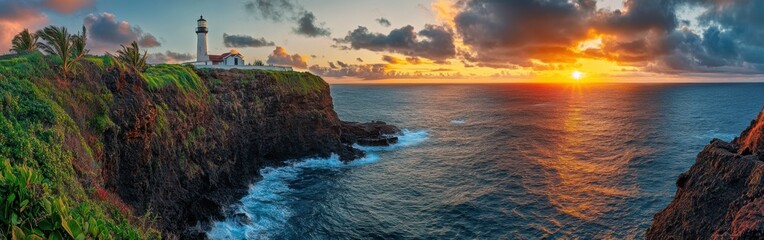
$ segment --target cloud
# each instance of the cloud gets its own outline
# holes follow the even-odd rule
[[[366,27],[360,26],[356,29],[350,32],[343,38],[334,40],[338,45],[343,46],[349,44],[348,48],[353,49],[365,49],[378,52],[386,52],[397,53],[409,56],[423,57],[435,60],[444,60],[456,56],[456,48],[454,42],[454,32],[446,26],[427,25],[420,32],[415,32],[414,27],[409,25],[404,27],[392,30],[389,34],[371,33]]]
[[[388,19],[384,18],[379,18],[375,20],[380,24],[380,25],[385,27],[389,27],[391,26],[391,22]]]
[[[587,0],[569,1],[556,0],[552,1],[531,0],[515,1],[491,0],[474,0],[466,2],[461,10],[454,18],[455,25],[462,38],[463,42],[474,50],[467,60],[486,66],[497,63],[501,66],[513,65],[530,66],[530,59],[538,59],[542,61],[555,61],[570,62],[575,60],[575,55],[568,50],[569,47],[586,38],[588,29],[587,18],[594,11],[588,4],[583,7],[579,3],[591,4]]]
[[[117,21],[115,14],[104,12],[99,14],[90,14],[84,18],[84,25],[88,30],[89,36],[88,40],[89,48],[98,51],[112,51],[116,49],[121,45],[129,44],[133,41],[137,41],[140,46],[148,48],[161,46],[161,43],[152,35],[148,33],[144,33],[142,29],[138,26],[133,26],[125,21]]]
[[[433,5],[438,12],[438,16],[445,24],[453,26],[455,34],[464,45],[459,51],[458,57],[465,65],[501,68],[527,68],[536,69],[571,65],[581,58],[605,59],[617,62],[622,65],[640,67],[646,70],[666,73],[705,72],[764,73],[764,32],[760,15],[764,8],[764,1],[745,0],[737,1],[693,0],[625,0],[623,10],[599,9],[595,0],[522,0],[514,1],[492,0],[464,0],[451,2],[439,1]],[[599,36],[602,43],[598,48],[579,49],[579,43]],[[685,8],[701,14],[695,19],[682,19]]]
[[[297,54],[290,55],[283,47],[278,46],[268,57],[267,62],[269,64],[290,66],[298,68],[307,68],[307,57]]]
[[[26,28],[33,32],[47,23],[48,19],[46,15],[43,11],[50,11],[61,14],[68,15],[78,11],[79,10],[93,5],[93,0],[2,0],[0,3],[0,53],[4,53],[8,51],[11,46],[11,38]]]
[[[295,14],[297,9],[301,9],[298,3],[291,0],[256,0],[254,1],[249,1],[244,4],[245,8],[248,12],[253,13],[257,17],[274,21],[282,21],[287,18],[291,18],[293,14]]]
[[[44,6],[50,9],[63,14],[71,14],[83,8],[92,6],[94,4],[94,0],[47,0],[43,2]]]
[[[344,68],[349,67],[349,64],[345,63],[341,61],[337,61],[337,65],[339,65],[339,66]]]
[[[349,77],[350,78],[357,78],[367,80],[394,79],[399,79],[404,78],[413,79],[432,78],[436,79],[459,78],[463,77],[459,72],[447,73],[448,71],[444,69],[436,69],[413,72],[405,72],[397,71],[388,64],[351,64],[341,67],[336,66],[332,67],[330,63],[330,67],[322,67],[314,64],[307,69],[314,74],[324,77],[341,78]]]
[[[363,62],[365,61],[361,58],[359,57],[355,59],[359,62]]]
[[[406,61],[400,58],[399,58],[392,56],[387,55],[383,55],[382,60],[388,63],[393,64],[402,64],[406,63]]]
[[[371,80],[372,79],[379,79],[390,78],[394,75],[386,71],[387,65],[385,64],[362,64],[360,65],[352,65],[347,67],[341,68],[321,67],[317,65],[312,65],[309,69],[309,71],[317,75],[324,77],[334,77],[338,78],[345,77],[352,77]]]
[[[292,30],[295,34],[303,35],[309,37],[315,37],[330,36],[331,34],[330,30],[321,26],[315,24],[316,18],[312,12],[304,11],[302,15],[297,21],[298,26]]]
[[[224,33],[223,37],[224,41],[224,45],[227,47],[256,47],[254,48],[260,47],[275,46],[275,43],[271,41],[268,41],[264,38],[255,38],[251,36],[245,35],[229,35]]]
[[[159,47],[161,44],[156,38],[156,37],[150,34],[146,34],[139,38],[138,42],[139,46],[147,48]]]
[[[317,24],[317,19],[313,12],[307,11],[304,7],[294,0],[252,0],[245,2],[244,6],[247,11],[253,14],[258,18],[270,20],[276,22],[280,22],[286,20],[294,21],[297,25],[293,29],[293,33],[309,37],[322,37],[331,35],[330,29],[326,28],[323,23]]]
[[[386,62],[390,64],[399,65],[407,64],[414,65],[426,64],[430,64],[435,63],[418,57],[406,57],[405,59],[392,56],[388,55],[383,55],[382,60],[382,61]]]
[[[147,62],[152,64],[167,63],[177,63],[191,61],[195,59],[194,55],[187,53],[182,53],[167,51],[163,53],[159,52],[160,53],[153,53],[149,54],[147,58]]]
[[[30,28],[30,31],[34,31],[34,29],[41,26],[47,21],[47,17],[42,13],[39,10],[36,6],[19,1],[4,1],[0,3],[0,54],[9,52],[11,45],[11,39],[25,28]]]

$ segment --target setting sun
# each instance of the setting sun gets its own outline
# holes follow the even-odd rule
[[[578,71],[574,71],[572,74],[572,78],[575,80],[579,80],[583,78],[584,74],[582,72]]]

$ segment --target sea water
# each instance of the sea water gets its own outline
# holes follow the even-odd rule
[[[287,166],[261,169],[262,179],[252,184],[248,195],[231,208],[237,214],[215,224],[208,234],[211,239],[433,239],[642,238],[654,215],[668,204],[674,195],[676,178],[693,164],[696,155],[713,137],[730,141],[745,128],[764,106],[764,84],[590,84],[574,85],[505,84],[497,85],[332,85],[335,109],[343,120],[356,121],[382,120],[405,129],[398,144],[388,147],[360,147],[369,153],[367,157],[344,164],[338,158],[293,160]]]

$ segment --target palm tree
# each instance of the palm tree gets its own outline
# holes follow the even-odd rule
[[[72,56],[73,58],[78,60],[84,57],[89,51],[86,47],[87,37],[87,30],[83,25],[81,35],[74,35],[70,36],[70,40],[72,43]]]
[[[12,47],[11,51],[18,53],[31,52],[37,50],[38,44],[38,36],[35,34],[29,32],[28,29],[24,29],[24,30],[15,36],[12,40]]]
[[[117,51],[116,59],[126,65],[131,66],[135,69],[139,71],[145,70],[146,66],[147,51],[145,51],[141,55],[140,49],[137,42],[133,41],[130,46],[127,47],[121,44],[121,49]]]
[[[61,69],[65,76],[73,72],[75,66],[88,51],[85,47],[86,45],[86,29],[83,27],[82,35],[70,35],[66,27],[48,26],[37,33],[45,42],[40,44],[40,48],[46,53],[52,55],[57,56],[62,60]]]

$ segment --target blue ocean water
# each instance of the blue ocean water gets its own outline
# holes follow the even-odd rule
[[[207,234],[211,239],[461,239],[614,238],[619,239],[642,238],[654,215],[668,204],[674,195],[676,177],[692,165],[698,152],[714,137],[730,141],[746,127],[764,105],[764,84],[594,84],[574,85],[505,84],[497,85],[332,85],[335,109],[343,120],[358,121],[383,120],[406,129],[400,144],[390,147],[364,149],[370,153],[366,158],[345,164],[336,158],[297,160],[284,167],[262,169],[263,179],[251,185],[249,195],[234,207],[239,214],[217,223]]]

